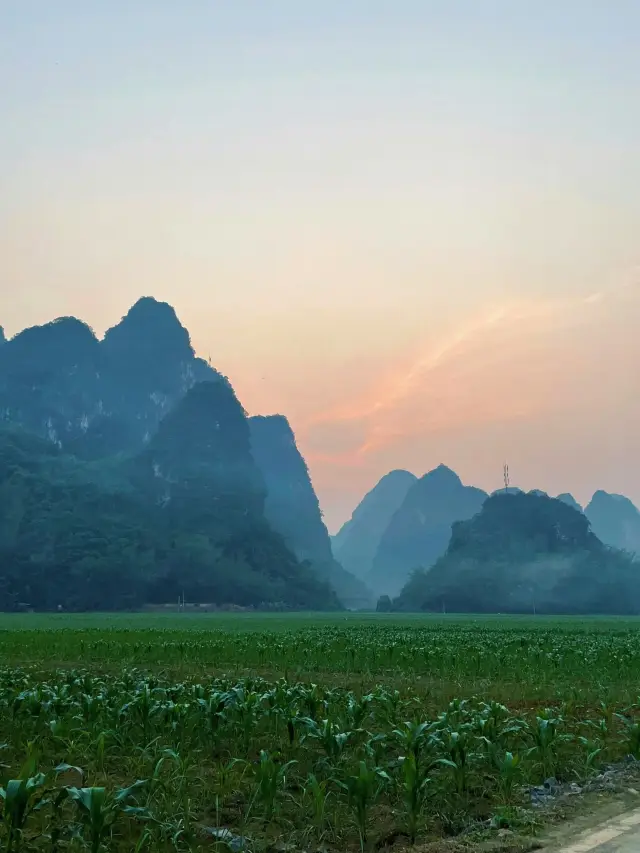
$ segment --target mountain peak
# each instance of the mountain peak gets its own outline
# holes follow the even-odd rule
[[[386,506],[391,502],[395,507],[389,511],[384,527],[389,520],[391,516],[400,505],[410,487],[417,482],[417,477],[412,473],[403,469],[394,469],[383,476],[370,491],[366,493],[362,500],[354,510],[352,516],[352,520],[357,520],[371,511],[371,507],[382,508],[382,516],[386,517],[387,513]],[[382,518],[376,518],[376,525],[381,524]],[[342,529],[347,528],[350,522],[346,522]]]
[[[401,505],[408,491],[418,479],[411,473],[401,469],[395,469],[382,477],[374,487],[364,497],[354,510],[351,517],[332,539],[332,546],[334,554],[344,567],[359,578],[364,578],[369,572],[380,541],[393,515]]]
[[[589,520],[583,514],[559,500],[532,491],[515,495],[499,493],[487,499],[479,512],[469,519],[453,525],[450,543],[445,553],[428,571],[416,572],[409,580],[395,604],[397,609],[427,610],[482,613],[487,612],[521,612],[565,613],[638,612],[638,587],[633,562],[626,556],[609,550],[590,530]]]
[[[378,488],[382,483],[401,482],[411,484],[417,479],[414,474],[404,469],[394,469],[382,477],[374,488]]]
[[[36,363],[46,365],[47,369],[67,369],[88,360],[98,352],[98,342],[93,331],[89,325],[74,317],[64,316],[42,325],[27,328],[15,335],[7,344],[11,351],[13,359],[25,367],[29,363]]]
[[[591,500],[584,511],[588,514],[609,513],[617,517],[623,517],[637,519],[640,521],[640,512],[633,502],[626,496],[614,493],[609,493],[603,490],[597,490],[593,495]]]
[[[611,501],[619,504],[634,505],[630,499],[623,495],[615,493],[610,493],[601,489],[594,492],[590,503],[607,502]]]
[[[640,551],[640,513],[631,500],[622,495],[610,493],[603,490],[597,490],[584,511],[591,524],[593,531],[605,544],[625,550],[635,552]]]
[[[0,328],[0,345],[1,345],[7,342],[7,340],[5,334],[4,329],[1,325]]]
[[[447,466],[441,463],[435,468],[425,474],[418,481],[433,488],[459,487],[463,486],[462,482],[458,475],[451,469]]]
[[[493,490],[490,494],[491,497],[498,495],[502,495],[507,494],[512,495],[527,494],[523,490],[516,486],[512,486],[504,487]],[[540,495],[547,494],[538,490],[532,490],[531,493]]]
[[[278,532],[298,559],[308,561],[317,576],[329,581],[345,605],[352,607],[369,606],[372,596],[362,583],[345,570],[333,558],[330,540],[305,460],[297,447],[294,433],[285,415],[275,415],[249,417],[252,454],[264,478],[267,490],[265,515],[272,528]]]
[[[147,296],[140,299],[133,305],[119,323],[108,330],[104,337],[103,344],[111,356],[120,356],[129,357],[132,350],[136,352],[149,351],[163,353],[163,357],[188,361],[195,357],[188,332],[178,318],[174,308],[169,304]]]
[[[581,512],[584,511],[582,507],[576,500],[571,493],[562,493],[557,495],[557,499],[577,510]]]
[[[175,309],[168,303],[151,296],[145,296],[138,299],[132,306],[127,313],[128,318],[134,318],[153,317],[157,318],[164,317],[171,323],[179,323]]]

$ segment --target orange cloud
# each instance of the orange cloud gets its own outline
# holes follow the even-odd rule
[[[328,465],[362,466],[366,457],[411,436],[428,435],[470,424],[477,426],[535,418],[543,411],[570,399],[570,377],[556,368],[560,362],[566,367],[573,361],[570,340],[573,330],[596,319],[605,300],[610,300],[637,284],[637,269],[622,282],[586,296],[535,302],[521,302],[496,308],[472,319],[440,341],[429,344],[389,372],[365,393],[343,404],[318,413],[301,427],[301,437],[310,461]],[[558,351],[562,351],[562,361],[558,360]]]
[[[307,426],[328,422],[337,422],[361,419],[390,408],[407,397],[426,376],[460,356],[470,347],[476,346],[495,330],[508,328],[512,324],[530,320],[538,320],[551,315],[557,310],[557,303],[540,303],[536,304],[497,308],[474,319],[438,343],[428,346],[406,365],[398,368],[368,392],[353,401],[318,414],[308,421]]]

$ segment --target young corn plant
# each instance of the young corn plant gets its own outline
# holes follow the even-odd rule
[[[470,736],[467,730],[451,731],[445,733],[444,742],[444,748],[448,757],[439,759],[437,763],[449,769],[453,777],[456,793],[461,796],[467,792],[469,765],[473,754],[470,749]]]
[[[580,770],[580,775],[586,777],[592,775],[595,771],[597,764],[597,760],[603,750],[602,746],[598,741],[592,740],[583,736],[579,736],[578,741],[583,748]]]
[[[287,771],[298,762],[291,760],[282,765],[276,762],[272,756],[265,750],[261,750],[259,760],[254,769],[254,776],[256,783],[255,799],[263,806],[265,821],[270,821],[276,809],[278,793],[286,788]]]
[[[85,842],[88,849],[93,853],[98,853],[104,840],[110,834],[115,812],[114,803],[108,799],[105,787],[75,788],[71,787],[66,789],[68,796],[76,805],[80,822],[85,830]]]
[[[559,727],[562,721],[560,718],[553,716],[551,712],[547,712],[536,717],[535,725],[531,726],[530,731],[534,744],[527,752],[527,756],[535,758],[542,775],[542,780],[555,776],[558,770],[558,758],[557,751],[561,743],[568,740],[571,736],[559,733]]]
[[[228,704],[234,710],[236,717],[236,724],[241,734],[243,755],[248,758],[253,735],[259,715],[261,696],[249,686],[239,686],[230,691],[231,697]]]
[[[5,850],[9,853],[20,850],[24,829],[29,815],[38,807],[46,780],[45,774],[38,773],[32,776],[24,775],[21,779],[10,779],[5,788],[0,788],[0,797],[3,802],[3,820],[7,833],[7,839]]]
[[[415,753],[410,752],[401,759],[403,797],[406,811],[408,833],[411,844],[415,843],[418,831],[419,822],[423,812],[431,781],[427,771],[419,766]]]
[[[327,780],[318,780],[315,774],[310,773],[307,778],[303,790],[303,801],[310,802],[312,814],[312,818],[318,839],[321,840],[324,836],[326,825],[327,804],[330,794]]]
[[[625,737],[624,742],[627,753],[637,760],[640,759],[640,722],[631,717],[627,714],[617,714],[616,716],[623,722],[624,726]]]
[[[425,746],[431,723],[427,722],[418,723],[416,722],[405,722],[404,727],[393,731],[394,736],[398,742],[401,749],[405,756],[412,755],[418,763]]]
[[[352,738],[352,733],[348,731],[342,731],[339,725],[326,718],[320,724],[309,718],[300,721],[305,725],[306,731],[302,738],[303,742],[308,739],[314,740],[321,745],[325,753],[325,761],[331,766],[338,764],[344,752],[345,748]]]
[[[122,706],[120,710],[120,716],[121,720],[126,720],[137,721],[142,730],[142,745],[146,746],[151,739],[152,718],[160,711],[161,706],[158,700],[158,689],[150,686],[147,682],[131,701]]]
[[[367,694],[359,700],[352,694],[348,697],[347,708],[347,719],[349,729],[353,731],[360,731],[363,725],[370,712],[373,699],[373,694]]]
[[[226,707],[229,700],[229,694],[225,691],[213,691],[206,697],[198,697],[197,702],[201,713],[206,721],[206,729],[214,750],[217,746],[221,727],[226,721]]]
[[[350,775],[345,776],[343,780],[337,780],[339,786],[347,792],[349,805],[353,814],[359,835],[361,851],[363,851],[367,842],[367,834],[369,811],[370,807],[374,803],[384,786],[390,782],[390,776],[380,767],[369,767],[365,760],[360,760]]]
[[[512,799],[515,785],[520,776],[521,766],[521,759],[518,754],[507,751],[500,757],[494,752],[494,765],[497,771],[497,780],[500,793],[505,803],[510,803]]]

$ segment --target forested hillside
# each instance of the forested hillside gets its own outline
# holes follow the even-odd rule
[[[193,409],[214,406],[219,390],[213,382],[196,385],[162,426],[150,447],[137,457],[87,463],[65,454],[49,441],[30,435],[20,427],[4,426],[0,430],[0,609],[22,608],[80,610],[137,608],[146,603],[175,602],[181,594],[192,602],[322,609],[339,607],[336,595],[287,549],[281,537],[270,528],[263,515],[264,491],[260,475],[248,454],[244,480],[218,462],[227,438],[218,445],[203,434],[199,442],[188,427]],[[181,457],[182,436],[190,438],[191,459]],[[192,461],[208,451],[210,456],[201,467]],[[211,473],[222,468],[222,477]]]
[[[268,492],[264,474],[253,455],[249,421],[228,380],[194,355],[188,334],[170,306],[145,297],[101,341],[79,319],[66,318],[25,330],[0,347],[0,608],[114,609],[177,601],[182,594],[191,602],[255,606],[326,609],[340,606],[327,576],[272,527],[264,510]]]
[[[454,523],[447,552],[429,569],[416,570],[393,604],[394,609],[463,612],[574,613],[640,613],[640,565],[626,554],[604,545],[592,531],[586,515],[563,501],[535,493],[503,494],[497,493],[485,501],[480,512],[468,520]]]

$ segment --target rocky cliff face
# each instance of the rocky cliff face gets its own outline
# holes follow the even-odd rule
[[[349,572],[360,578],[366,578],[372,567],[373,561],[382,537],[394,514],[400,507],[409,489],[417,480],[416,476],[405,470],[394,470],[383,477],[358,505],[350,518],[332,539],[333,554]]]
[[[602,490],[597,490],[584,511],[591,524],[593,531],[604,543],[613,547],[632,552],[640,552],[640,513],[634,504],[627,498],[621,495],[608,493]]]
[[[329,580],[345,605],[352,608],[367,607],[372,604],[372,596],[363,583],[346,571],[333,557],[329,535],[323,520],[318,500],[305,462],[297,447],[294,434],[286,418],[281,415],[253,417],[249,419],[253,455],[263,475],[267,490],[265,514],[272,527],[282,535],[285,541],[300,560],[308,561],[320,576]]]
[[[397,596],[413,570],[419,567],[428,568],[445,552],[450,541],[452,524],[457,521],[468,519],[478,512],[487,496],[485,492],[474,487],[464,486],[458,476],[443,464],[413,483],[403,502],[392,518],[380,541],[367,582],[376,593]]]

